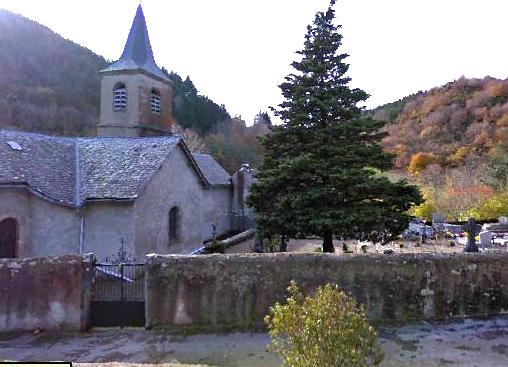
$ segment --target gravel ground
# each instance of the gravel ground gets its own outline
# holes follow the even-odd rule
[[[213,334],[185,336],[170,335],[159,332],[133,328],[127,329],[104,329],[83,333],[42,333],[37,335],[27,334],[0,334],[0,360],[19,361],[73,361],[77,366],[104,367],[134,366],[139,367],[164,366],[169,367],[182,366],[280,367],[280,362],[275,355],[266,351],[266,346],[269,342],[269,337],[263,333],[247,333]],[[382,367],[445,367],[463,366],[478,367],[491,367],[508,366],[508,315],[482,320],[469,319],[445,323],[420,322],[398,328],[380,328],[380,340],[386,355]]]

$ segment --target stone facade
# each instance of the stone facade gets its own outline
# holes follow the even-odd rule
[[[130,137],[151,136],[171,133],[173,123],[172,110],[172,92],[170,83],[141,72],[109,72],[102,75],[101,86],[101,96],[100,119],[97,129],[98,136],[111,136]],[[114,87],[119,83],[125,84],[127,91],[127,107],[125,110],[115,111],[113,105]],[[161,115],[156,115],[150,112],[150,95],[153,88],[157,89],[160,93],[161,105]]]
[[[192,256],[148,256],[146,268],[146,303],[147,327],[161,327],[178,328],[189,326],[194,329],[213,330],[240,328],[261,327],[263,318],[274,303],[283,300],[290,281],[295,280],[310,294],[317,286],[334,282],[364,305],[371,321],[378,323],[406,322],[412,320],[445,319],[457,317],[480,316],[505,313],[508,308],[508,254],[450,254],[437,256],[432,254],[382,256],[378,255],[366,255],[350,257],[327,254],[299,254],[282,253],[276,254],[220,255]]]

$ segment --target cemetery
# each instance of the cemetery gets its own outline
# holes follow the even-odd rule
[[[474,239],[473,252],[508,252],[508,217],[500,217],[497,221],[474,225],[470,229],[474,230],[474,236],[469,236],[467,224],[448,223],[438,220],[428,224],[417,218],[412,219],[409,223],[407,228],[400,237],[384,245],[368,241],[361,241],[353,239],[334,239],[336,254],[349,256],[357,254],[426,253],[457,253],[466,252],[469,237]],[[307,238],[303,239],[289,239],[287,246],[287,252],[313,252],[320,251],[322,241],[317,238]],[[239,243],[236,241],[224,248],[224,253],[242,253],[255,252],[255,239],[251,237]]]

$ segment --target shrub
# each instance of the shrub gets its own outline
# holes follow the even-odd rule
[[[430,221],[432,220],[432,214],[436,212],[436,203],[434,197],[434,192],[429,189],[423,189],[422,191],[423,197],[425,201],[421,204],[410,209],[411,215]]]
[[[270,349],[276,352],[282,357],[285,366],[298,367],[349,367],[372,366],[380,364],[384,356],[379,344],[375,330],[367,323],[364,309],[335,285],[328,284],[318,288],[314,297],[304,296],[295,282],[291,282],[288,289],[289,293],[286,304],[276,304],[270,308],[269,313],[265,318],[272,341]]]
[[[498,217],[504,215],[508,214],[508,187],[503,192],[495,193],[493,196],[482,202],[477,206],[471,210],[471,216],[472,216],[478,219],[489,219]]]
[[[439,161],[438,157],[433,153],[420,152],[413,155],[411,158],[408,168],[409,173],[416,175],[420,174],[428,165],[438,163]]]

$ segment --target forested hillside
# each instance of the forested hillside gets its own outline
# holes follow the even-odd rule
[[[415,213],[430,218],[431,212],[440,212],[452,219],[463,219],[470,215],[485,217],[493,217],[508,209],[507,175],[508,171],[508,80],[500,80],[487,77],[483,79],[460,79],[424,93],[420,92],[395,103],[380,107],[374,111],[374,117],[389,122],[385,127],[388,134],[383,143],[385,149],[395,154],[395,161],[400,174],[406,174],[423,188],[428,201]]]
[[[25,130],[69,135],[90,134],[96,125],[99,102],[99,78],[97,71],[106,65],[105,59],[82,47],[56,34],[48,28],[21,16],[0,9],[0,127],[20,128]]]

